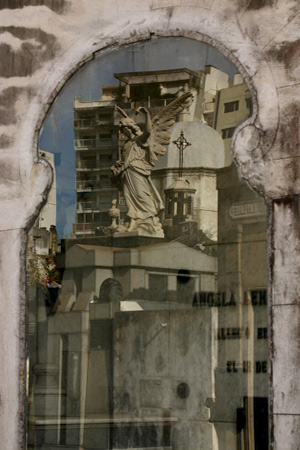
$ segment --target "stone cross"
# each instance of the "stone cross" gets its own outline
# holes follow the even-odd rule
[[[183,152],[186,148],[187,147],[191,145],[192,144],[188,142],[184,136],[184,134],[182,130],[177,140],[171,142],[176,145],[179,150],[179,178],[181,178],[183,174]]]

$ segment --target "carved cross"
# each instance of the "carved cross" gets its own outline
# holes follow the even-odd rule
[[[187,147],[191,145],[192,144],[188,142],[184,136],[184,134],[182,130],[179,137],[177,140],[173,141],[173,144],[175,144],[179,150],[179,178],[181,178],[183,174],[183,152],[186,148]]]

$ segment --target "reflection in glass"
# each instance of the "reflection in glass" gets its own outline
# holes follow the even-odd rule
[[[252,105],[247,86],[240,74],[215,51],[201,44],[181,38],[164,38],[99,56],[73,77],[57,99],[46,119],[41,136],[40,156],[47,159],[54,168],[55,178],[48,200],[29,236],[28,245],[28,365],[29,369],[27,449],[86,449],[262,450],[268,447],[267,418],[267,304],[266,281],[266,220],[264,202],[239,177],[230,155],[231,136],[235,127],[249,116]],[[126,161],[126,130],[118,125],[122,118],[117,106],[144,131],[146,126],[143,114],[136,114],[140,107],[146,108],[153,119],[161,110],[189,92],[192,100],[178,113],[172,126],[166,152],[158,157],[151,171],[152,182],[166,207],[159,217],[163,231],[156,235],[151,228],[131,228],[121,180],[114,182],[110,168],[119,160]],[[95,75],[100,77],[102,96],[93,94]],[[178,57],[169,60],[170,47]],[[179,146],[183,137],[189,145]],[[178,50],[184,48],[184,61]]]

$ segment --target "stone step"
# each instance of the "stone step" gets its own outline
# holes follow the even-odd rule
[[[64,446],[53,444],[43,444],[38,448],[41,450],[60,450],[64,449],[69,450],[79,450],[78,446],[70,445],[62,445]],[[117,448],[112,449],[114,450],[173,450],[173,446],[165,446],[163,447],[141,447],[137,448],[135,447]],[[32,447],[30,446],[27,448],[29,449]],[[95,449],[90,449],[93,450]]]
[[[135,448],[131,447],[130,449],[128,448],[124,448],[112,449],[115,450],[173,450],[173,447],[169,446],[165,447],[149,447]]]

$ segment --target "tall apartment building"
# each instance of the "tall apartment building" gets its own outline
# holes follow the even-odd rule
[[[206,66],[205,69],[204,99],[202,109],[203,117],[206,124],[213,128],[215,111],[216,101],[218,93],[221,89],[225,89],[229,87],[228,75],[220,70],[212,66]]]
[[[91,102],[83,102],[79,99],[75,99],[74,102],[75,161],[76,177],[76,221],[74,229],[75,236],[93,235],[96,226],[108,224],[108,217],[107,212],[111,205],[112,199],[117,197],[117,189],[111,184],[110,169],[113,162],[118,156],[118,132],[117,128],[114,124],[114,101],[110,100],[103,100]]]
[[[241,123],[249,117],[252,111],[252,104],[251,95],[245,82],[241,74],[236,74],[233,81],[225,88],[218,91],[215,103],[213,127],[221,134],[224,143],[225,153],[225,166],[231,165],[232,159],[230,150],[231,148],[231,141],[235,128]]]
[[[119,156],[122,143],[122,136],[119,136],[118,126],[120,119],[119,113],[115,111],[115,104],[126,110],[127,114],[137,121],[143,121],[142,115],[136,116],[135,109],[139,106],[146,106],[153,117],[159,110],[186,90],[190,90],[194,95],[194,100],[189,112],[181,114],[179,120],[183,121],[188,120],[192,117],[201,120],[205,73],[201,71],[194,72],[188,69],[174,69],[176,70],[127,73],[115,74],[115,78],[120,82],[118,86],[102,86],[103,95],[99,101],[90,101],[84,102],[79,98],[74,99],[74,117],[76,180],[76,217],[73,234],[77,237],[93,236],[97,227],[110,225],[108,213],[113,199],[118,198],[119,194],[117,189],[112,183],[110,168]],[[122,204],[122,199],[120,199],[121,211],[125,212],[125,208]]]

